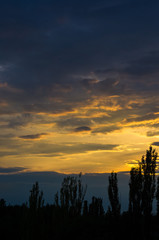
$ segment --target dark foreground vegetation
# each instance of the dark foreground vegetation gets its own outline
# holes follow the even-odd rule
[[[82,185],[81,174],[77,177],[70,176],[65,178],[62,183],[60,191],[55,194],[54,204],[44,204],[43,192],[39,190],[38,182],[35,183],[31,189],[28,203],[21,206],[7,206],[4,199],[0,199],[0,235],[2,240],[9,239],[23,240],[42,239],[46,240],[61,239],[98,239],[96,240],[105,239],[159,239],[159,177],[156,176],[157,162],[157,152],[150,147],[136,167],[131,169],[130,173],[129,190],[129,200],[128,211],[121,213],[121,207],[118,194],[118,186],[117,173],[112,172],[109,177],[108,193],[110,205],[105,213],[103,203],[101,198],[92,197],[92,202],[88,203],[85,199],[85,197],[87,186]],[[152,215],[152,204],[155,198],[156,200],[156,215]]]

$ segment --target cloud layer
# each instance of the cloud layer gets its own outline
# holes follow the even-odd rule
[[[118,1],[114,0],[110,1],[70,1],[29,1],[21,3],[9,0],[1,4],[0,15],[1,24],[0,35],[0,128],[1,132],[0,139],[1,147],[0,152],[2,168],[13,168],[17,167],[35,170],[53,168],[57,171],[79,171],[80,167],[86,171],[107,171],[111,168],[118,170],[127,168],[128,163],[137,158],[149,144],[158,142],[159,112],[159,98],[158,94],[159,88],[159,48],[158,15],[159,5],[158,1]],[[79,154],[81,158],[81,166],[78,162]]]

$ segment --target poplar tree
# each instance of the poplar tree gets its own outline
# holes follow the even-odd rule
[[[143,156],[142,159],[141,166],[142,164],[143,178],[143,184],[142,201],[142,205],[143,215],[147,217],[150,217],[152,210],[152,203],[155,196],[155,176],[156,166],[157,154],[155,150],[150,146],[149,150],[146,151],[146,156]]]
[[[146,155],[145,156],[143,155],[141,160],[142,161],[138,163],[138,167],[134,168],[132,168],[130,172],[129,195],[129,211],[130,211],[135,215],[140,215],[141,213],[146,217],[147,217],[151,216],[152,208],[152,203],[155,196],[156,184],[155,176],[156,166],[157,154],[155,150],[150,145],[150,148],[146,151]]]
[[[37,181],[34,185],[33,183],[32,190],[30,191],[29,202],[29,208],[34,211],[36,211],[36,210],[41,208],[41,206],[42,208],[44,204],[43,193],[43,192],[39,190],[39,185]]]
[[[96,198],[94,195],[92,198],[92,201],[89,206],[89,215],[94,216],[102,216],[104,215],[104,211],[102,198]]]
[[[74,216],[75,215],[80,215],[81,213],[83,203],[86,192],[87,186],[83,186],[82,183],[81,179],[81,175],[80,173],[77,179],[77,177],[69,176],[65,178],[64,177],[60,191],[60,200],[61,206],[65,211],[66,213]]]
[[[159,176],[157,179],[157,188],[156,193],[157,207],[157,216],[159,219]]]
[[[109,175],[109,179],[108,194],[111,207],[111,212],[114,217],[118,217],[120,214],[120,212],[121,206],[119,202],[118,187],[117,173],[112,172],[110,176]]]
[[[129,212],[134,215],[132,216],[139,217],[141,215],[142,211],[142,196],[143,180],[141,164],[139,164],[139,166],[135,168],[132,168],[130,172],[129,192]]]

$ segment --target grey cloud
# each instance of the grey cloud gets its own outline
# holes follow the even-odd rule
[[[98,83],[100,81],[96,79],[91,78],[93,79],[89,78],[86,78],[82,80],[81,83],[86,89],[88,89],[92,87]]]
[[[32,140],[41,138],[41,137],[49,134],[45,133],[38,133],[40,134],[35,134],[27,135],[19,136],[19,138],[28,140]]]
[[[13,174],[23,172],[23,171],[28,169],[20,167],[16,167],[6,168],[0,167],[0,174],[5,174],[3,173],[8,174]]]
[[[96,128],[91,132],[94,133],[101,133],[105,134],[110,133],[114,131],[122,129],[123,128],[118,126],[112,125],[114,126],[108,126]]]
[[[159,51],[157,50],[155,51],[153,51],[149,52],[138,59],[131,61],[127,67],[124,70],[125,73],[136,76],[144,76],[148,74],[156,73],[157,72],[158,74],[159,62]]]
[[[107,78],[103,80],[91,79],[87,78],[89,79],[83,79],[81,82],[84,87],[88,90],[91,90],[93,94],[97,94],[98,95],[102,93],[102,94],[107,95],[127,94],[126,95],[128,94],[128,90],[126,84],[117,80],[118,79],[112,78]]]
[[[27,89],[36,88],[37,85],[48,85],[54,82],[66,82],[70,79],[70,75],[74,73],[89,72],[101,65],[107,65],[111,67],[112,63],[123,57],[123,45],[126,52],[133,51],[132,41],[130,34],[134,35],[140,16],[140,4],[135,4],[137,11],[135,17],[131,7],[132,1],[127,2],[123,1],[119,3],[113,1],[109,2],[93,2],[87,1],[83,4],[70,2],[69,5],[62,1],[63,8],[60,7],[60,3],[52,3],[47,1],[46,3],[39,3],[35,8],[35,3],[27,2],[24,7],[19,5],[15,6],[11,4],[14,10],[13,12],[5,8],[3,10],[4,5],[1,6],[3,27],[1,30],[1,36],[3,36],[1,51],[1,62],[13,62],[16,68],[11,71],[6,72],[1,76],[5,80]],[[145,14],[141,24],[147,27],[144,21],[147,20],[147,8],[142,8]],[[113,39],[120,39],[119,44],[114,44]],[[142,43],[135,41],[134,48]],[[138,28],[137,37],[142,32]],[[143,39],[144,31],[143,31],[140,38]],[[151,20],[150,25],[155,24]],[[17,14],[21,11],[21,15]],[[134,23],[136,27],[133,29]],[[126,6],[126,12],[124,9]]]
[[[80,126],[82,127],[78,127],[73,130],[76,132],[84,132],[91,131],[91,128],[87,126]]]
[[[156,93],[159,89],[158,77],[159,73],[158,68],[159,70],[159,51],[157,46],[157,49],[144,51],[141,54],[133,56],[133,59],[127,59],[127,61],[123,61],[121,65],[115,65],[111,67],[101,68],[96,70],[95,73],[99,76],[103,78],[105,76],[112,76],[116,77],[121,80],[119,85],[118,84],[118,89],[116,89],[116,92],[118,90],[120,94],[132,94],[135,92],[147,96],[145,95],[150,95]],[[119,89],[119,86],[120,86],[125,89]]]
[[[62,93],[60,92],[65,93],[70,93],[73,89],[71,84],[54,84],[52,87],[53,94],[54,93],[59,92]]]
[[[14,116],[7,121],[9,121],[8,123],[8,127],[10,128],[14,128],[18,127],[25,126],[33,120],[33,115],[29,113],[23,113],[21,114],[20,114],[16,116]]]
[[[159,128],[159,123],[155,123],[157,124],[152,124],[152,127],[157,128]]]
[[[8,139],[12,139],[16,136],[15,135],[10,133],[8,134],[0,134],[0,142],[2,139],[2,141],[7,139],[10,140]]]
[[[159,142],[154,142],[150,145],[159,146]]]
[[[147,134],[148,137],[158,136],[159,135],[159,131],[148,131]]]
[[[40,113],[38,112],[47,113],[51,113],[55,114],[64,113],[69,111],[73,111],[73,103],[72,106],[68,104],[66,103],[68,102],[60,102],[60,103],[55,101],[54,103],[38,103],[27,105],[24,106],[24,110],[28,112],[35,113]]]
[[[15,16],[12,12],[7,16],[3,12],[3,4],[1,10],[2,12],[1,17],[5,19],[5,24],[2,30],[3,41],[1,52],[1,61],[4,66],[10,64],[11,68],[6,68],[1,74],[1,79],[23,89],[25,94],[17,94],[11,93],[6,95],[6,91],[3,90],[3,98],[7,99],[16,103],[10,108],[2,109],[4,114],[10,111],[29,112],[38,112],[59,113],[73,110],[74,106],[70,104],[71,100],[75,104],[77,96],[72,95],[72,86],[66,82],[75,81],[72,74],[88,73],[99,67],[106,66],[107,72],[112,72],[112,68],[119,59],[123,58],[123,43],[128,42],[131,46],[133,41],[127,41],[127,36],[130,40],[128,22],[124,20],[129,18],[128,14],[123,18],[123,5],[129,10],[130,15],[134,20],[134,14],[131,10],[131,6],[132,2],[120,1],[120,3],[116,1],[103,2],[88,1],[76,4],[70,2],[70,8],[66,7],[66,3],[62,1],[64,5],[63,9],[59,8],[60,3],[51,3],[47,1],[41,9],[41,2],[36,8],[36,13],[34,4],[29,1],[24,5],[28,7],[21,6],[13,7],[15,11]],[[93,90],[93,94],[129,94],[127,86],[123,81],[118,81],[114,78],[107,78],[99,82],[93,78],[87,79],[83,79],[83,87]],[[132,60],[124,59],[122,63],[127,63],[127,67],[123,68],[122,75],[124,71],[132,75],[130,69],[137,68],[139,61],[146,65],[154,66],[153,61],[158,61],[157,53],[151,52],[146,57],[150,60],[142,59]],[[47,103],[50,96],[56,96],[60,97],[61,103]],[[119,39],[124,31],[124,39],[118,44],[112,44],[112,39]],[[82,26],[93,30],[82,33]],[[9,16],[11,14],[16,20],[16,24]],[[17,14],[19,7],[22,11],[22,15]],[[140,9],[140,4],[136,2],[135,7]],[[127,46],[126,53],[133,47]],[[96,29],[99,26],[98,32],[94,31],[94,24]],[[68,93],[70,95],[66,98],[62,97]],[[133,91],[138,89],[138,86],[134,86]],[[101,12],[104,17],[101,22]],[[109,11],[109,19],[112,21],[107,21]],[[115,30],[120,27],[119,32]],[[82,95],[78,92],[78,97]],[[134,47],[139,44],[135,43]],[[81,90],[77,89],[76,93]],[[117,14],[118,17],[113,17]],[[124,27],[128,30],[122,29]],[[80,32],[81,34],[74,34]]]
[[[70,131],[72,128],[72,126],[78,128],[78,126],[85,126],[89,127],[92,123],[91,124],[91,119],[90,119],[86,117],[81,119],[82,118],[75,117],[71,117],[73,118],[64,118],[60,119],[57,121],[56,122],[57,126],[60,128],[69,128]]]
[[[47,144],[43,143],[35,144],[30,148],[30,152],[34,154],[48,154],[52,153],[61,154],[68,154],[83,153],[91,151],[104,150],[112,150],[119,146],[120,145],[114,144],[105,144],[87,143],[73,143],[69,142],[71,143],[51,144]]]
[[[27,142],[27,144],[21,142],[20,139],[16,138],[14,139],[0,139],[0,143],[3,147],[4,149],[0,151],[0,155],[1,157],[10,156],[20,156],[24,157],[28,155],[28,153],[34,155],[49,157],[61,156],[62,155],[72,154],[85,153],[91,151],[95,151],[99,150],[103,151],[116,149],[116,147],[120,146],[117,144],[107,144],[87,143],[73,142],[50,144],[52,143],[48,143],[44,140],[40,141]],[[27,136],[27,137],[23,139],[31,140],[36,139],[37,136]],[[7,145],[7,150],[6,148]]]
[[[0,151],[0,157],[13,156],[19,155],[19,154],[18,150],[14,151],[14,150],[10,151]],[[17,146],[16,145],[16,147],[17,147]]]
[[[158,118],[159,116],[158,114],[155,114],[151,112],[152,113],[149,113],[145,115],[142,116],[142,115],[138,117],[133,118],[135,117],[129,118],[128,117],[127,122],[134,122],[134,121],[138,122],[142,121],[151,120]]]

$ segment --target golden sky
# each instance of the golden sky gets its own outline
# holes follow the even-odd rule
[[[0,141],[1,145],[0,154],[0,158],[1,168],[13,168],[18,167],[18,171],[55,171],[64,173],[95,172],[99,173],[103,172],[120,171],[129,171],[141,158],[150,144],[158,145],[159,135],[157,128],[159,125],[159,112],[157,112],[158,106],[153,106],[157,109],[151,114],[149,107],[153,103],[154,99],[134,94],[130,95],[111,95],[105,96],[105,93],[95,94],[93,90],[89,91],[82,86],[76,97],[72,89],[62,93],[59,85],[58,90],[59,95],[57,99],[48,97],[47,103],[27,105],[28,110],[23,110],[24,107],[23,102],[18,105],[10,102],[4,102],[0,105],[1,109],[4,113],[0,116],[1,136]],[[1,86],[1,91],[11,92],[11,87],[7,85]],[[14,89],[16,96],[21,95],[21,91]],[[17,107],[21,108],[22,113],[16,113]],[[92,85],[101,83],[98,81]],[[87,97],[83,94],[87,92]],[[62,108],[58,109],[62,104]],[[11,108],[13,112],[9,112]]]

